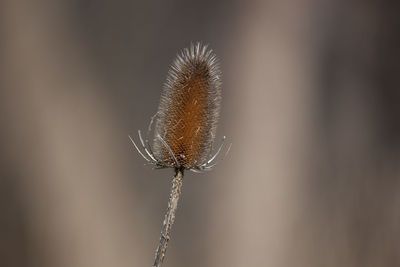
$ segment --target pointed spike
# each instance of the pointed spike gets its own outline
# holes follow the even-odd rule
[[[227,136],[223,136],[222,142],[216,153],[215,153],[213,157],[208,160],[206,164],[209,164],[217,157],[221,150],[224,145],[226,137]]]
[[[150,153],[146,147],[142,137],[141,135],[141,131],[139,129],[138,131],[139,139],[140,139],[142,146],[148,156],[155,162],[157,162],[157,161],[152,154],[153,153]]]
[[[129,134],[128,136],[130,139],[132,143],[141,156],[147,161],[150,162],[150,160],[140,151],[138,147],[134,141]]]
[[[180,165],[177,160],[174,154],[169,146],[162,138],[158,133],[157,137],[162,143],[166,148],[170,154],[174,161],[176,165],[175,167],[178,167],[176,168],[180,167]]]

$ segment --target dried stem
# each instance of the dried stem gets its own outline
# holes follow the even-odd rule
[[[176,169],[176,173],[172,181],[172,186],[167,210],[163,224],[161,232],[160,242],[156,252],[155,258],[154,267],[160,267],[164,259],[167,247],[170,236],[170,232],[175,218],[175,213],[177,209],[179,198],[181,194],[181,190],[183,181],[183,169]]]

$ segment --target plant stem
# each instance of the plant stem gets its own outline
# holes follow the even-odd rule
[[[161,267],[166,251],[169,239],[170,239],[170,232],[175,219],[175,214],[177,209],[179,198],[181,194],[181,190],[183,181],[183,169],[176,169],[176,173],[172,181],[172,186],[170,195],[168,203],[168,206],[161,232],[160,242],[155,255],[154,267]]]

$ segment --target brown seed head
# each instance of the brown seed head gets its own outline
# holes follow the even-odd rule
[[[164,86],[160,101],[155,129],[155,135],[153,148],[155,157],[161,162],[166,165],[176,167],[182,167],[188,169],[200,165],[206,161],[210,153],[211,145],[214,140],[219,115],[221,98],[221,72],[215,56],[211,49],[199,43],[183,50],[177,57],[173,63],[168,73],[167,80]],[[161,136],[176,157],[179,166],[174,166],[176,165],[173,158],[168,150],[157,137],[157,134]]]

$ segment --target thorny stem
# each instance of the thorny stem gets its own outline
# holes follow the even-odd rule
[[[180,195],[181,195],[181,191],[183,180],[183,169],[176,169],[176,173],[172,181],[172,186],[167,210],[163,224],[161,232],[160,242],[155,255],[154,267],[161,267],[167,248],[168,242],[170,238],[170,232],[174,221]]]

